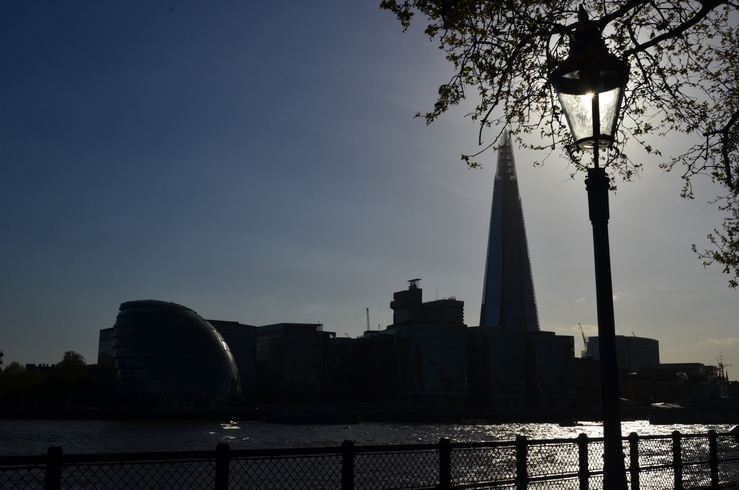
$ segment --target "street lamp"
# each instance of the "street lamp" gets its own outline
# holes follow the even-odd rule
[[[625,490],[627,485],[622,444],[617,362],[615,342],[615,328],[608,228],[609,210],[608,201],[609,181],[604,168],[599,166],[599,150],[609,148],[614,141],[620,109],[628,79],[629,65],[608,51],[598,29],[581,7],[579,26],[571,43],[569,55],[551,75],[550,81],[558,96],[576,145],[583,150],[593,150],[595,167],[589,168],[585,183],[588,194],[589,214],[593,229],[598,330],[601,377],[601,398],[603,417],[604,449],[604,490]]]

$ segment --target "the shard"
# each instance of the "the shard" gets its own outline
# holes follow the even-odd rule
[[[522,208],[519,192],[513,152],[510,138],[506,133],[503,137],[503,143],[498,151],[498,159],[493,191],[493,196],[481,313],[480,326],[501,328],[505,330],[530,332],[540,330]]]

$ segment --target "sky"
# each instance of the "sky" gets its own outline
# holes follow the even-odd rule
[[[378,8],[379,1],[261,2],[187,0],[154,1],[4,2],[0,5],[0,256],[0,347],[7,363],[56,363],[71,349],[96,362],[99,330],[113,326],[121,302],[153,298],[183,304],[205,317],[258,326],[283,322],[319,323],[339,336],[359,337],[366,328],[381,329],[392,323],[391,296],[419,277],[425,301],[453,297],[465,302],[465,322],[478,325],[496,155],[489,151],[479,159],[483,169],[467,169],[459,154],[477,151],[477,127],[459,106],[430,126],[413,115],[432,108],[438,88],[452,73],[441,51],[423,35],[420,22],[405,33],[391,14]],[[624,149],[646,166],[638,181],[620,184],[611,199],[610,237],[617,334],[658,339],[661,361],[715,364],[721,355],[730,377],[739,366],[739,302],[718,265],[704,269],[690,245],[706,248],[706,235],[719,226],[722,216],[710,201],[720,190],[698,181],[696,201],[680,199],[680,175],[661,172],[658,158]],[[540,168],[532,163],[547,157],[514,147],[541,329],[575,337],[577,354],[583,346],[578,324],[588,336],[597,335],[592,240],[583,175],[570,179],[566,160],[555,151]],[[664,140],[655,143],[668,156],[685,142]]]

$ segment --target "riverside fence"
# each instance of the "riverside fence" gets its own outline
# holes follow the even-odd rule
[[[480,488],[521,490],[534,489],[596,490],[602,488],[603,469],[602,465],[603,439],[581,435],[575,439],[533,440],[520,436],[513,442],[456,443],[443,438],[438,444],[360,446],[346,440],[340,447],[260,450],[236,450],[220,443],[214,451],[68,455],[59,447],[52,447],[42,456],[0,456],[0,488],[7,490],[24,489],[64,490],[103,489],[339,489],[343,490],[460,489]],[[733,434],[710,432],[706,434],[682,434],[675,432],[670,436],[639,436],[633,433],[623,440],[630,490],[716,488],[739,479],[739,443]]]

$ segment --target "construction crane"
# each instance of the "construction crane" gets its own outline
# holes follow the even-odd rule
[[[717,358],[719,379],[728,381],[728,374],[725,370],[725,368],[730,367],[732,367],[732,364],[726,364],[723,362],[725,358],[724,357],[722,353],[720,352],[719,356]]]
[[[587,357],[587,348],[588,342],[587,338],[584,333],[583,327],[582,327],[581,323],[578,323],[579,327],[582,337],[584,345],[584,348],[582,352],[581,357]]]

